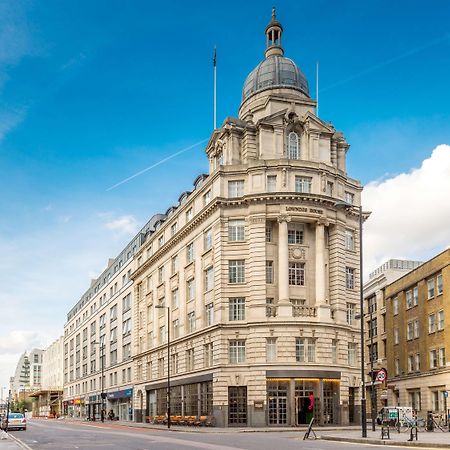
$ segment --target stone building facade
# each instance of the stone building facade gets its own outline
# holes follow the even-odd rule
[[[132,281],[130,275],[132,270],[133,258],[158,217],[157,215],[149,221],[122,251],[117,257],[108,261],[107,267],[99,277],[91,282],[91,286],[67,315],[67,321],[64,328],[63,371],[64,392],[63,397],[63,414],[70,416],[97,420],[101,418],[102,406],[106,413],[112,410],[115,416],[125,421],[133,421],[132,397],[133,393],[132,342],[133,329],[132,324]],[[106,398],[101,398],[102,390]]]
[[[369,414],[372,410],[372,401],[374,406],[374,411],[377,412],[382,406],[388,406],[387,386],[388,380],[382,382],[375,379],[375,373],[381,369],[387,369],[388,365],[387,360],[387,332],[385,288],[390,284],[417,267],[423,263],[419,261],[394,259],[390,259],[369,274],[369,280],[363,285],[364,307],[366,363],[366,374],[369,374],[366,380],[366,389],[367,407]],[[373,369],[374,375],[370,376]]]
[[[427,411],[444,414],[450,406],[447,397],[450,386],[450,363],[446,360],[450,350],[450,291],[450,250],[447,249],[396,281],[386,287],[387,356],[389,377],[388,384],[388,400],[391,405],[411,405],[421,416],[425,417]]]
[[[134,407],[136,420],[148,420],[166,413],[167,366],[169,361],[171,373],[171,414],[177,416],[211,416],[218,426],[302,425],[314,416],[320,424],[357,423],[360,392],[359,322],[354,321],[359,309],[359,241],[357,208],[360,203],[361,184],[346,174],[347,144],[342,133],[315,115],[316,102],[309,96],[307,80],[293,61],[285,57],[281,42],[283,28],[274,15],[266,30],[267,47],[264,60],[252,71],[245,82],[238,118],[227,118],[221,127],[214,131],[206,148],[210,172],[197,178],[193,190],[182,194],[177,205],[169,208],[135,255],[132,277],[134,284]],[[337,209],[335,203],[340,200],[350,204],[347,210]],[[170,335],[170,356],[167,351],[168,331]]]

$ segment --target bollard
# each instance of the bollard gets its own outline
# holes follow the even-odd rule
[[[382,424],[381,429],[381,438],[382,440],[386,439],[390,439],[390,432],[389,425]]]

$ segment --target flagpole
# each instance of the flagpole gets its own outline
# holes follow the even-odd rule
[[[213,66],[214,76],[214,95],[213,93],[214,99],[213,111],[214,121],[214,131],[217,127],[216,126],[216,105],[217,107],[216,92],[217,83],[216,72],[216,47],[215,45],[214,50]]]
[[[319,117],[319,62],[317,62],[316,65],[316,116]]]

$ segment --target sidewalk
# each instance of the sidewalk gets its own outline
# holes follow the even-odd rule
[[[367,432],[367,438],[361,438],[361,429],[355,430],[339,431],[330,431],[323,429],[315,429],[316,435],[325,440],[354,443],[359,443],[389,445],[395,445],[408,447],[437,448],[446,448],[450,449],[450,433],[441,431],[427,432],[422,432],[418,433],[418,440],[410,442],[408,440],[410,436],[409,432],[398,433],[393,428],[390,433],[390,439],[381,440],[381,430],[378,426],[374,433],[370,428]]]
[[[189,426],[171,425],[170,431],[176,432],[205,433],[225,433],[229,434],[240,433],[251,433],[272,432],[276,433],[283,432],[299,433],[303,436],[308,426],[294,427],[216,427],[194,426]],[[142,428],[152,430],[168,431],[167,425],[121,421],[113,421],[105,420],[103,426],[114,427],[119,427]],[[323,430],[327,432],[353,431],[358,432],[359,426],[328,426],[326,427],[315,427],[314,430],[318,436]],[[86,421],[81,419],[71,418],[57,420],[58,422],[63,421],[67,423],[75,423],[87,425],[102,425],[102,421]]]
[[[22,447],[12,438],[10,434],[7,434],[7,438],[5,439],[0,439],[0,450],[16,450]],[[1,435],[1,430],[0,433]]]

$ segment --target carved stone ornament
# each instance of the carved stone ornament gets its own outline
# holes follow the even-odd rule
[[[286,222],[288,223],[291,222],[291,216],[287,214],[280,214],[277,219],[279,223]]]
[[[306,252],[304,248],[294,248],[290,251],[292,259],[300,259],[305,260],[306,258]]]
[[[318,219],[316,223],[318,225],[329,226],[329,222],[326,218],[322,218],[322,217]]]

